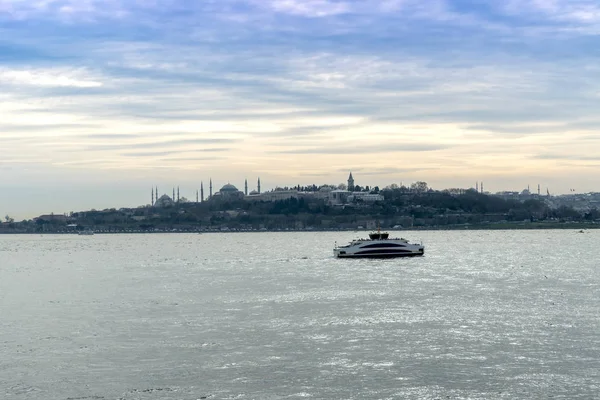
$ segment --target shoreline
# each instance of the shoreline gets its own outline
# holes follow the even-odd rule
[[[569,229],[580,230],[591,230],[600,229],[600,224],[596,223],[577,223],[555,223],[549,224],[537,223],[506,224],[441,226],[419,227],[414,227],[398,229],[381,229],[382,231],[391,232],[445,231],[488,230],[565,230]],[[188,230],[180,230],[176,229],[166,230],[102,230],[104,229],[94,230],[94,235],[137,234],[193,234],[234,233],[293,233],[304,232],[309,233],[332,232],[370,232],[374,230],[370,229],[347,229],[343,228],[337,229],[333,228],[323,229],[273,229],[251,230],[226,229]],[[1,231],[0,235],[75,235],[80,236],[77,231],[61,232],[15,232]]]

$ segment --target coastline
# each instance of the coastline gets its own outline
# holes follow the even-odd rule
[[[592,222],[565,222],[561,223],[557,222],[548,223],[538,222],[522,222],[520,223],[469,224],[438,226],[410,227],[398,229],[388,229],[382,228],[382,230],[392,232],[442,231],[483,230],[565,230],[569,229],[578,230],[591,230],[600,229],[600,224]],[[373,230],[367,229],[344,228],[308,229],[293,229],[289,228],[285,229],[234,229],[230,228],[208,229],[195,229],[197,230],[172,228],[172,229],[138,230],[116,229],[94,229],[94,233],[99,235],[106,234],[191,234],[232,233],[269,233],[304,232],[308,233],[325,232],[368,232]],[[78,231],[56,231],[36,232],[0,231],[0,235],[78,235]]]

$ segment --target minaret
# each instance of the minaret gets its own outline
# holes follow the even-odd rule
[[[199,194],[197,189],[196,194],[196,203],[199,203]]]
[[[260,178],[258,178],[257,187],[257,191],[259,195],[261,192],[261,185]]]
[[[175,201],[175,188],[173,188],[173,194],[172,199],[174,203]]]
[[[354,189],[354,180],[351,172],[350,172],[348,180],[348,191],[353,191]]]
[[[476,192],[479,192],[479,184],[480,183],[476,182]]]
[[[540,184],[538,184],[538,197],[540,194]]]
[[[203,182],[201,182],[200,193],[200,199],[202,203],[204,201],[204,197]]]
[[[151,206],[153,206],[155,202],[154,197],[154,187],[152,187],[152,193],[151,202]]]
[[[245,196],[248,196],[248,183],[246,178],[245,181]]]
[[[179,185],[177,188],[177,201],[179,204],[180,200],[180,194]]]
[[[481,189],[481,193],[484,193],[484,187],[483,182],[481,182],[480,189]]]
[[[212,198],[212,178],[210,178],[209,183],[209,198]]]

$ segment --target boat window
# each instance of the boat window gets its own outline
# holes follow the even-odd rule
[[[400,247],[405,247],[405,246],[401,244],[391,243],[375,243],[373,244],[369,244],[361,247],[361,249],[376,248],[381,248]]]

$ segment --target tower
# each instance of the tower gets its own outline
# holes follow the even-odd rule
[[[152,187],[152,193],[151,202],[151,206],[153,206],[155,202],[154,197],[154,187]]]
[[[212,198],[212,192],[213,194],[212,187],[212,178],[210,178],[209,183],[209,198]]]
[[[538,184],[538,197],[540,194],[540,184]]]
[[[196,192],[196,203],[199,203],[199,194],[197,189]]]
[[[245,190],[244,192],[245,196],[248,196],[248,183],[246,178],[245,181]]]
[[[484,187],[483,182],[481,182],[480,187],[481,193],[484,193]]]
[[[480,183],[476,182],[476,192],[479,192],[479,184]]]
[[[354,185],[354,179],[351,172],[350,173],[348,179],[348,184],[347,184],[349,192],[354,190],[355,183]]]
[[[204,197],[203,182],[201,182],[200,191],[200,198],[202,202],[204,201]]]
[[[173,194],[172,199],[174,203],[175,201],[175,188],[173,188]]]
[[[179,204],[180,200],[180,194],[179,185],[177,188],[177,201]]]
[[[259,195],[261,192],[261,185],[260,178],[259,176],[257,183],[257,191]]]

